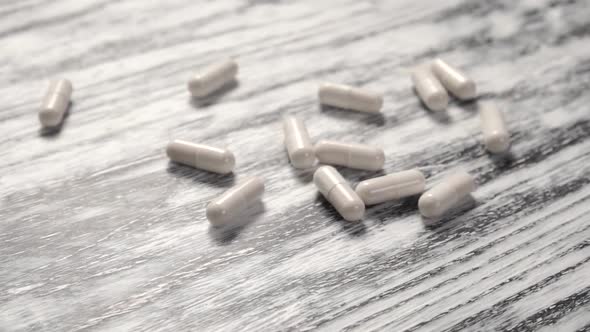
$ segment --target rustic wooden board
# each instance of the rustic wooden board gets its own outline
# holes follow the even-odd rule
[[[0,133],[0,330],[5,331],[305,331],[430,331],[495,330],[590,331],[590,56],[590,8],[586,1],[462,1],[458,0],[294,1],[53,1],[25,0],[0,2]],[[303,116],[314,140],[325,138],[383,146],[387,157],[385,173],[416,167],[427,174],[429,187],[454,169],[462,168],[476,175],[479,184],[472,205],[446,218],[440,227],[426,228],[416,209],[416,198],[369,207],[364,222],[354,225],[343,222],[310,182],[314,170],[298,171],[289,166],[282,144],[280,118],[287,113]],[[467,70],[477,81],[482,99],[496,101],[506,113],[513,139],[511,156],[493,157],[482,148],[476,104],[454,102],[441,117],[424,110],[411,90],[409,68],[438,55]],[[207,202],[250,174],[265,177],[267,190],[262,205],[236,230],[223,232],[210,228],[203,212]],[[168,140],[179,138],[232,148],[238,161],[234,176],[217,176],[169,163],[163,151]],[[368,115],[317,106],[317,83],[326,80],[366,87],[386,94],[383,115]],[[204,102],[191,101],[185,87],[188,77],[198,69],[225,56],[236,56],[240,64],[239,84]],[[36,113],[49,77],[68,77],[75,85],[72,108],[61,132],[49,135],[40,132]],[[376,173],[341,170],[353,184]]]

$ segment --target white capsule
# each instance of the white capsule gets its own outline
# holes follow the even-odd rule
[[[345,85],[329,83],[324,83],[320,85],[318,95],[321,104],[347,109],[359,111],[363,112],[376,113],[380,112],[383,104],[383,99],[382,95],[371,91]]]
[[[455,96],[462,100],[468,100],[476,97],[476,85],[474,81],[458,69],[453,67],[441,59],[436,59],[431,63],[431,68],[436,77],[439,79],[443,86]]]
[[[418,203],[419,209],[421,213],[424,217],[431,218],[439,217],[453,207],[468,195],[475,190],[475,182],[473,177],[468,173],[463,171],[459,171],[445,178],[438,184],[421,196]]]
[[[39,115],[40,121],[43,127],[49,128],[58,126],[62,121],[70,102],[71,95],[73,90],[71,82],[67,79],[51,80],[48,89],[43,100]]]
[[[423,192],[425,187],[425,178],[422,172],[418,170],[407,170],[363,181],[358,184],[355,191],[362,199],[366,205],[371,205],[415,195]]]
[[[212,225],[217,226],[227,226],[243,215],[243,212],[255,202],[260,199],[265,189],[263,180],[258,177],[252,177],[231,188],[219,197],[210,202],[207,206],[206,211],[207,218]]]
[[[232,59],[227,59],[222,62],[214,64],[206,68],[201,72],[191,78],[188,83],[188,91],[195,97],[203,97],[208,95],[219,89],[234,80],[238,71],[238,64]]]
[[[363,218],[365,207],[362,200],[352,189],[346,181],[337,170],[330,166],[322,166],[316,170],[313,177],[314,183],[323,196],[329,201],[345,220],[350,221],[357,221]]]
[[[412,79],[416,92],[424,104],[432,111],[443,111],[447,106],[449,101],[449,97],[446,91],[440,82],[431,71],[429,67],[424,65],[416,67],[412,73]]]
[[[306,128],[303,122],[300,118],[293,116],[287,116],[283,119],[284,139],[285,145],[292,165],[296,168],[308,168],[312,166],[315,161],[313,146]]]
[[[232,152],[228,150],[189,142],[181,140],[174,140],[168,144],[166,152],[168,156],[172,161],[197,168],[217,173],[224,174],[232,172],[235,165],[235,158]]]
[[[314,146],[315,154],[320,163],[343,166],[351,168],[375,171],[383,168],[385,159],[384,152],[382,149],[373,146],[361,144],[354,144],[337,142],[333,141],[322,140]]]
[[[510,136],[506,126],[502,112],[493,104],[488,102],[486,103],[481,103],[479,109],[484,142],[488,150],[493,153],[501,153],[507,151],[510,146]]]

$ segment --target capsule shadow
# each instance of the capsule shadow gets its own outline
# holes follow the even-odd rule
[[[435,229],[443,226],[448,227],[455,225],[455,220],[459,217],[463,215],[477,206],[477,202],[473,196],[469,194],[443,216],[438,218],[429,218],[422,216],[422,220],[427,229]]]
[[[310,167],[305,169],[295,168],[291,163],[288,153],[285,148],[284,154],[285,158],[286,159],[288,164],[285,166],[290,168],[292,173],[299,182],[304,183],[308,183],[312,181],[313,179],[313,175],[318,166],[318,164],[317,163]]]
[[[453,103],[461,108],[461,109],[474,113],[478,111],[478,97],[475,98],[467,100],[453,99],[452,103]]]
[[[209,234],[216,243],[220,245],[226,245],[230,244],[250,225],[262,217],[266,209],[265,205],[263,201],[257,201],[240,215],[236,217],[232,225],[218,227],[216,226],[210,225],[208,232]]]
[[[362,221],[353,222],[343,221],[341,224],[342,230],[350,236],[352,237],[356,237],[365,236],[367,233],[367,228],[363,221],[361,220]]]
[[[298,169],[293,167],[289,164],[292,173],[299,182],[304,183],[309,183],[313,181],[313,176],[317,167],[318,166],[312,166],[311,168],[303,169]]]
[[[167,172],[172,175],[179,178],[184,178],[189,179],[197,183],[223,188],[225,188],[233,186],[235,182],[235,177],[234,173],[224,174],[219,174],[202,170],[187,166],[171,161],[170,161],[168,165]]]
[[[207,96],[201,97],[196,97],[190,96],[190,104],[194,107],[198,108],[207,107],[213,104],[233,90],[238,88],[240,84],[238,80],[234,79],[223,86],[219,89]]]
[[[373,219],[380,224],[386,224],[416,211],[419,198],[422,194],[417,194],[396,200],[369,206],[367,206],[366,213],[366,217]]]
[[[322,215],[332,220],[343,220],[339,213],[337,211],[327,199],[318,191],[314,200],[315,203],[319,203],[321,208],[319,209],[323,212]]]
[[[39,135],[42,137],[49,138],[56,137],[60,134],[62,129],[67,121],[68,118],[70,114],[70,111],[73,106],[73,102],[71,101],[70,101],[64,113],[64,115],[61,122],[56,126],[52,127],[42,127],[39,131]]]
[[[516,158],[509,148],[506,152],[500,153],[492,153],[488,151],[487,152],[492,162],[496,167],[497,169],[502,170],[507,170],[511,168],[513,164],[516,160]]]
[[[383,169],[374,171],[363,170],[350,168],[342,166],[334,166],[343,177],[348,180],[354,190],[352,183],[357,182],[364,180],[373,178],[383,176],[387,174]]]
[[[354,222],[346,221],[342,217],[338,212],[332,205],[322,194],[318,192],[315,197],[314,202],[320,203],[321,209],[324,213],[323,214],[332,222],[336,222],[340,225],[342,230],[349,235],[352,236],[358,237],[366,234],[366,227],[362,220]]]
[[[322,104],[319,104],[320,110],[324,114],[335,117],[350,119],[357,121],[362,121],[366,124],[378,127],[384,126],[386,122],[386,118],[384,116],[381,112],[377,113],[362,112],[358,111],[340,108]]]

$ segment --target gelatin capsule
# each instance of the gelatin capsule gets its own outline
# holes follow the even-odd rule
[[[71,82],[67,79],[51,80],[48,89],[43,100],[39,115],[40,121],[43,127],[49,128],[58,126],[62,121],[69,105],[71,96],[73,89]]]
[[[431,65],[432,72],[440,81],[445,88],[458,98],[462,100],[468,100],[476,97],[476,87],[475,82],[464,73],[458,69],[450,65],[441,59],[435,59]]]
[[[383,99],[382,95],[374,92],[359,88],[339,84],[327,83],[320,84],[318,95],[321,104],[332,106],[340,108],[372,113],[379,113],[383,104]]]
[[[168,144],[166,151],[168,156],[172,161],[197,168],[217,173],[224,174],[232,172],[235,165],[235,158],[232,152],[227,149],[223,149],[200,144],[193,143],[181,140],[174,140]]]
[[[292,165],[296,168],[308,168],[312,166],[315,161],[315,156],[313,146],[306,128],[303,122],[300,118],[293,116],[287,116],[283,119],[284,139],[285,145]]]
[[[385,159],[384,152],[382,149],[368,145],[360,144],[343,143],[332,141],[322,140],[316,144],[314,148],[315,154],[320,162],[326,164],[343,166],[351,168],[375,171],[383,168]]]
[[[234,80],[238,71],[238,64],[232,59],[228,59],[219,63],[213,64],[191,78],[188,83],[188,89],[193,97],[204,97],[218,90]]]
[[[330,166],[322,166],[316,170],[313,177],[314,183],[320,192],[334,207],[343,218],[348,221],[357,221],[363,218],[365,207],[361,198],[354,192],[350,186],[337,170]]]
[[[431,218],[440,217],[445,214],[448,210],[452,208],[468,195],[475,190],[475,182],[473,177],[468,173],[464,171],[459,171],[444,178],[441,182],[425,193],[420,198],[418,204],[420,212],[424,217]]]
[[[425,178],[422,172],[418,170],[408,170],[362,181],[357,186],[355,190],[356,192],[366,205],[371,205],[415,195],[423,192],[425,187]]]
[[[487,149],[493,153],[501,153],[507,151],[510,146],[510,137],[502,112],[497,108],[495,104],[488,102],[482,102],[480,105],[479,110],[484,142]]]
[[[252,206],[254,202],[260,199],[265,189],[263,180],[258,177],[251,177],[228,190],[223,194],[209,203],[206,208],[206,216],[210,223],[215,226],[226,226],[231,224],[238,218],[242,216],[244,212],[248,207]]]
[[[446,91],[440,82],[431,71],[428,66],[423,65],[416,68],[415,69],[412,74],[412,79],[416,92],[424,104],[432,111],[443,111],[447,106],[449,101],[449,97]]]

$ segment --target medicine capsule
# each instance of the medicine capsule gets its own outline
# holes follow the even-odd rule
[[[284,139],[285,145],[292,165],[296,168],[308,168],[312,166],[315,160],[314,150],[308,133],[304,124],[300,118],[293,116],[288,116],[283,119]]]
[[[215,226],[226,226],[230,224],[242,215],[244,211],[256,201],[260,199],[265,189],[263,180],[258,177],[251,177],[228,190],[223,194],[209,203],[206,208],[206,216],[210,223]]]
[[[234,80],[238,71],[238,64],[232,59],[228,59],[222,62],[214,64],[206,68],[200,73],[197,74],[188,81],[188,89],[193,97],[204,97],[212,93]]]
[[[355,190],[367,206],[414,195],[423,192],[425,187],[425,178],[422,172],[418,170],[407,170],[363,181],[358,184]]]
[[[224,174],[232,172],[235,165],[235,158],[232,152],[228,150],[189,142],[181,140],[174,140],[168,144],[166,151],[168,156],[172,161],[197,168],[217,173]]]
[[[371,91],[345,85],[329,83],[324,83],[320,85],[318,95],[321,104],[347,109],[359,111],[363,112],[376,113],[380,112],[383,104],[383,99],[382,95]]]
[[[443,111],[447,106],[449,101],[449,97],[446,91],[440,82],[431,71],[429,67],[425,66],[419,66],[412,72],[412,80],[417,93],[424,104],[432,111]]]
[[[441,59],[436,59],[432,62],[431,67],[432,71],[446,89],[452,93],[453,95],[462,100],[468,100],[476,97],[476,86],[474,81],[458,69],[453,67]]]
[[[49,86],[43,101],[39,114],[40,121],[43,127],[56,127],[61,123],[63,119],[70,102],[71,95],[73,90],[71,82],[67,79],[51,80]]]
[[[363,218],[365,207],[362,200],[352,189],[346,181],[335,168],[328,166],[322,166],[316,170],[313,177],[314,183],[323,196],[330,202],[343,218],[348,221],[357,221]]]
[[[489,103],[480,103],[480,116],[484,142],[488,150],[493,153],[501,153],[507,151],[510,146],[510,136],[506,126],[502,112],[497,108],[495,104]]]
[[[323,140],[316,144],[314,148],[315,154],[320,162],[326,164],[343,166],[351,168],[375,171],[383,168],[385,159],[384,151],[379,148],[362,144],[354,144]]]
[[[418,203],[419,209],[423,216],[429,218],[440,217],[468,195],[475,190],[475,183],[474,179],[468,172],[460,171],[449,176],[443,179],[441,182],[421,196]]]

